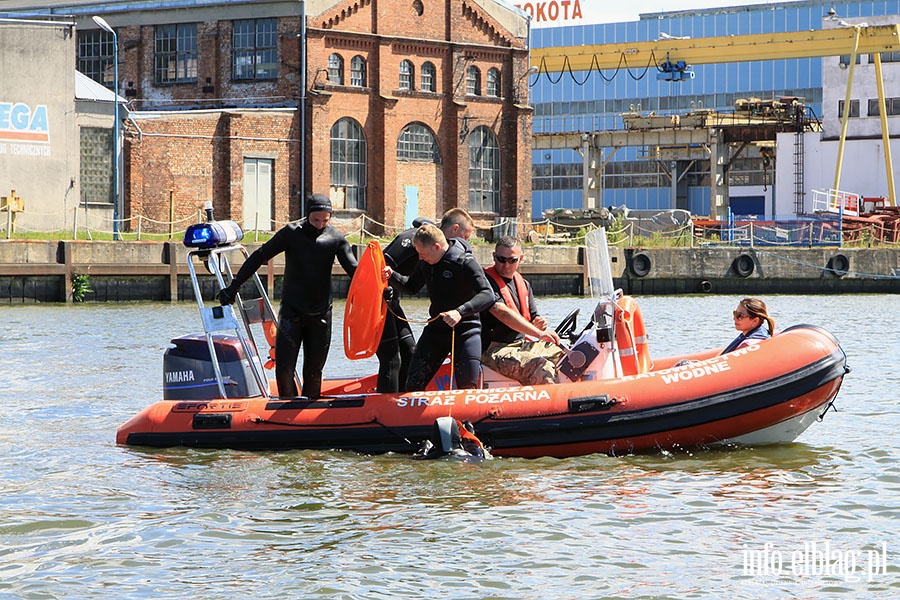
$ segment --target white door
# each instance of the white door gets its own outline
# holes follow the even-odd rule
[[[243,186],[244,192],[243,225],[244,231],[252,231],[256,230],[269,231],[273,230],[272,215],[273,161],[268,159],[244,158],[244,177]]]

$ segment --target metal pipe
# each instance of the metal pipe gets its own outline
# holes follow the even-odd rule
[[[874,53],[874,59],[878,96],[880,122],[881,120],[882,137],[888,189],[888,201],[890,206],[896,206],[897,199],[895,193],[895,183],[892,165],[892,155],[886,106],[881,57],[881,53]]]
[[[101,16],[93,16],[92,20],[102,29],[113,35],[114,88],[113,90],[114,112],[113,158],[112,170],[113,174],[113,239],[118,240],[119,195],[119,158],[119,140],[120,134],[119,111],[119,104],[118,39],[114,29]]]
[[[306,121],[307,105],[307,35],[305,9],[305,0],[300,0],[301,29],[300,34],[300,49],[301,53],[300,70],[301,87],[300,108],[300,132],[301,138],[300,159],[301,163],[300,170],[300,196],[299,200],[301,217],[305,216],[306,179],[307,149]],[[292,216],[288,214],[288,221]]]
[[[843,109],[836,167],[833,188],[835,190],[839,190],[844,150],[851,106],[851,96],[855,65],[861,30],[861,25],[854,25],[855,32],[850,60],[847,84]]]

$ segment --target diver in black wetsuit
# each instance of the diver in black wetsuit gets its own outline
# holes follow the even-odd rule
[[[379,361],[379,370],[377,384],[377,390],[382,393],[388,393],[404,391],[410,363],[416,345],[412,330],[401,305],[396,284],[390,283],[385,295],[389,309],[386,315],[382,336],[376,354]],[[419,261],[419,257],[413,245],[412,239],[415,232],[421,224],[432,223],[428,219],[418,218],[413,221],[413,227],[401,233],[384,248],[385,263],[395,272],[407,277],[411,275]]]
[[[434,226],[425,224],[414,233],[413,243],[421,259],[412,275],[408,278],[398,275],[391,275],[406,292],[415,294],[426,284],[431,302],[429,311],[432,317],[441,316],[425,326],[417,344],[411,361],[406,390],[423,390],[434,376],[451,350],[455,330],[454,368],[457,389],[470,389],[478,387],[481,367],[481,325],[478,313],[492,306],[498,299],[488,283],[484,271],[472,254],[465,250],[464,242],[458,239],[447,240],[441,230]]]
[[[284,252],[285,262],[276,346],[276,378],[279,396],[288,397],[299,395],[294,378],[297,359],[301,345],[304,351],[303,368],[303,395],[310,398],[319,398],[321,390],[322,374],[330,346],[332,331],[332,300],[331,283],[332,267],[336,256],[347,274],[352,277],[358,264],[344,235],[329,223],[332,212],[331,200],[323,194],[312,194],[307,201],[307,218],[299,223],[291,223],[281,229],[267,242],[249,256],[230,284],[219,292],[218,297],[223,305],[233,303],[241,285],[265,262]]]
[[[376,353],[379,360],[379,368],[377,388],[380,393],[402,392],[406,391],[410,361],[415,350],[416,344],[411,327],[400,304],[398,285],[389,283],[390,287],[385,296],[389,309],[387,313],[381,340]],[[412,241],[416,230],[423,224],[433,224],[430,220],[420,217],[413,220],[413,227],[399,234],[384,250],[385,262],[398,274],[409,277],[416,267],[420,259]],[[464,209],[452,208],[444,213],[439,227],[447,239],[456,238],[466,242],[474,230],[474,221]],[[471,253],[471,247],[467,242],[462,245],[466,251]]]

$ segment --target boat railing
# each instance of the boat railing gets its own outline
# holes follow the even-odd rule
[[[233,333],[239,341],[261,396],[269,397],[269,383],[260,358],[259,348],[251,324],[266,321],[277,322],[277,317],[259,275],[255,272],[249,281],[256,287],[259,298],[244,302],[238,292],[234,305],[205,305],[195,265],[197,258],[216,279],[218,292],[234,279],[230,258],[237,251],[246,261],[250,254],[242,244],[230,244],[213,248],[194,249],[188,252],[188,268],[205,333],[218,388],[222,398],[227,398],[224,380],[215,347],[213,334],[220,332]]]
[[[860,206],[861,198],[859,194],[852,193],[835,189],[821,190],[813,189],[813,212],[826,212],[837,213],[849,216],[858,216],[860,212]]]

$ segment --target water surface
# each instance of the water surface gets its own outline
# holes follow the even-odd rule
[[[899,568],[900,490],[897,350],[900,337],[880,315],[900,315],[899,296],[782,296],[766,297],[779,328],[798,323],[822,324],[840,339],[853,369],[838,397],[837,408],[792,444],[773,447],[690,451],[623,457],[591,456],[569,459],[502,459],[476,464],[413,461],[403,455],[367,456],[344,452],[250,452],[116,447],[115,427],[162,395],[162,356],[171,338],[202,330],[193,303],[3,307],[0,355],[0,598],[225,598],[677,598],[798,597],[894,598],[900,594]],[[730,316],[738,297],[639,297],[655,357],[725,345],[735,334]],[[593,306],[584,298],[543,298],[538,303],[554,324],[576,305],[587,315]],[[375,370],[375,359],[350,363],[343,358],[337,328],[328,369],[357,375]],[[424,318],[426,305],[410,301],[408,313]],[[828,547],[829,561],[814,561]]]

